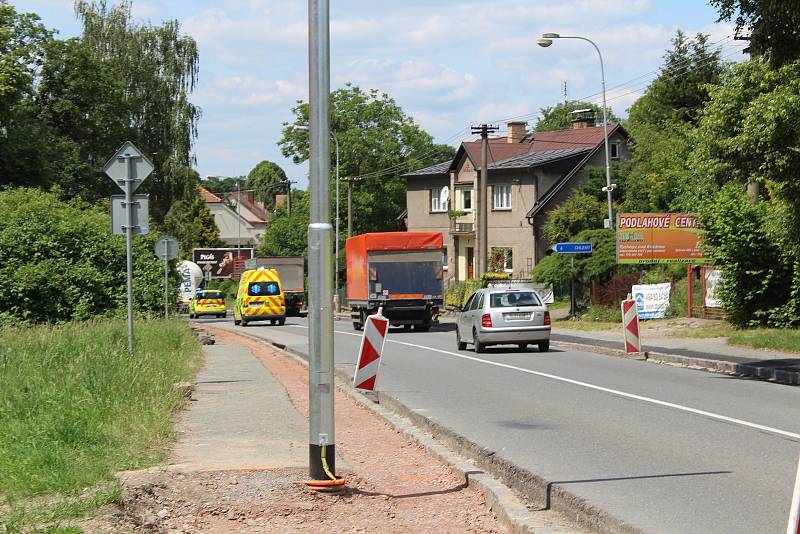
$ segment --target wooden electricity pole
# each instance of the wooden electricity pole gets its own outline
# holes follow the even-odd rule
[[[498,131],[499,127],[495,125],[480,124],[482,125],[471,127],[472,134],[481,134],[482,144],[481,164],[476,185],[476,232],[475,236],[476,244],[476,252],[478,256],[476,278],[480,278],[487,271],[488,245],[488,169],[489,161],[488,134]]]

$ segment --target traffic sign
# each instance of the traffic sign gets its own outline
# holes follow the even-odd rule
[[[567,243],[557,243],[555,246],[555,252],[565,254],[584,254],[582,253],[591,254],[593,251],[593,246],[591,242],[569,242]]]
[[[176,258],[178,254],[178,243],[177,239],[171,236],[163,236],[155,243],[154,250],[155,253],[158,258],[164,260],[170,260]]]
[[[131,206],[131,212],[132,234],[137,235],[147,234],[149,231],[149,195],[133,195]],[[124,195],[111,195],[112,233],[116,235],[125,235],[126,231],[128,216]]]
[[[125,190],[126,181],[130,183],[132,187],[131,191],[135,191],[144,180],[151,174],[154,169],[152,162],[136,147],[131,142],[126,141],[110,160],[106,164],[103,170],[124,192]]]

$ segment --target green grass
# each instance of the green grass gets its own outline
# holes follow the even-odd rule
[[[555,300],[552,304],[548,304],[548,308],[550,311],[562,309],[569,308],[570,304],[570,300],[569,297],[565,297]]]
[[[687,329],[675,330],[674,332],[670,332],[669,336],[684,338],[702,339],[722,337],[727,337],[735,331],[733,327],[727,324],[719,324],[721,325],[707,326]]]
[[[800,329],[775,329],[760,328],[756,329],[733,330],[728,337],[729,344],[750,346],[756,348],[761,348],[792,352],[800,352]]]
[[[116,319],[40,327],[8,327],[0,329],[0,494],[9,512],[0,519],[0,531],[10,530],[6,516],[14,516],[17,524],[27,523],[26,518],[47,517],[50,521],[72,516],[85,506],[94,506],[107,501],[108,495],[85,499],[81,491],[111,479],[115,471],[150,466],[162,459],[164,448],[173,438],[172,415],[185,401],[172,387],[173,383],[191,378],[201,363],[200,344],[183,320],[143,320],[136,323],[136,354],[132,359],[127,352],[126,321]],[[30,502],[53,502],[52,507]]]
[[[582,317],[574,319],[566,318],[562,319],[558,319],[553,322],[553,326],[559,328],[564,328],[587,331],[617,330],[622,328],[621,322],[594,321],[590,320],[586,320]]]

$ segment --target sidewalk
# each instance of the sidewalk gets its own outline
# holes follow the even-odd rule
[[[724,338],[697,339],[649,335],[645,330],[641,337],[645,359],[657,362],[676,364],[713,371],[763,379],[785,384],[800,385],[800,354],[766,350],[728,345]],[[585,331],[553,326],[551,340],[558,342],[592,346],[614,355],[624,355],[624,348],[621,327],[619,332],[607,331]]]

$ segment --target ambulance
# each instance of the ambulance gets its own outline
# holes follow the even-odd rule
[[[276,269],[259,268],[244,271],[241,276],[238,288],[236,302],[234,309],[234,325],[246,326],[250,321],[262,321],[269,320],[272,325],[285,323],[286,312],[285,299],[281,285],[280,278]]]
[[[201,290],[196,292],[194,297],[189,302],[189,318],[197,318],[204,315],[214,315],[218,318],[224,318],[227,313],[225,302],[225,296],[223,292],[218,290]]]

